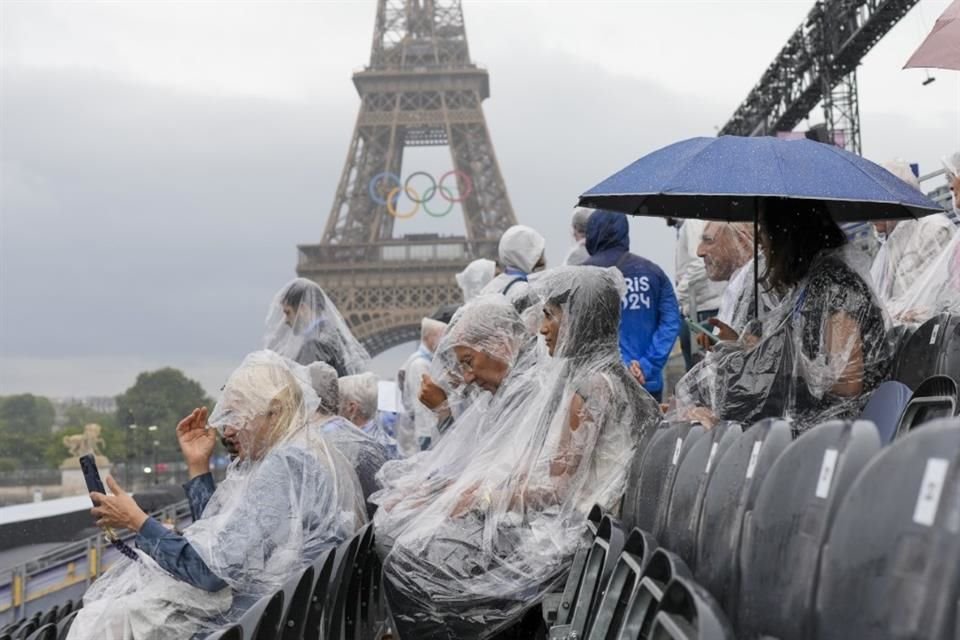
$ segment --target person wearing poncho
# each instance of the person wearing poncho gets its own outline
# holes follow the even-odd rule
[[[793,421],[795,431],[802,432],[828,419],[852,419],[858,415],[873,389],[887,378],[892,353],[886,339],[888,320],[871,286],[866,257],[857,249],[849,247],[843,232],[820,202],[771,199],[760,219],[760,239],[767,266],[760,285],[782,297],[779,306],[764,318],[761,331],[749,331],[731,343],[721,343],[678,383],[676,393],[677,418],[699,421],[709,427],[718,420],[733,420],[749,425],[764,417],[783,417]]]
[[[370,369],[369,354],[353,335],[335,306],[318,284],[304,278],[296,278],[284,286],[274,298],[268,310],[263,347],[304,366],[320,361],[331,365],[340,376],[364,373]]]
[[[195,521],[180,535],[145,515],[113,482],[115,496],[94,496],[99,505],[94,511],[100,525],[138,530],[136,560],[124,558],[116,562],[85,592],[84,606],[70,628],[70,640],[97,640],[189,638],[193,633],[209,631],[237,618],[254,599],[278,589],[292,574],[353,534],[365,522],[356,479],[344,460],[320,438],[311,438],[306,426],[316,402],[309,390],[296,379],[279,356],[266,351],[251,353],[230,377],[208,423],[206,409],[197,409],[177,426],[177,435],[192,477],[185,487]],[[218,487],[207,470],[219,430],[235,445],[239,454]]]
[[[543,304],[541,329],[553,358],[532,368],[525,374],[538,380],[529,392],[489,406],[474,427],[484,433],[456,475],[420,504],[415,517],[408,518],[384,558],[384,579],[393,617],[401,637],[422,639],[489,639],[512,625],[560,581],[584,535],[586,515],[595,502],[608,511],[616,508],[624,489],[628,467],[643,434],[655,428],[661,418],[657,403],[628,373],[619,358],[618,337],[623,279],[615,270],[586,267],[566,267],[544,273],[533,286]],[[481,364],[476,357],[475,334],[450,341],[465,381],[469,382]]]

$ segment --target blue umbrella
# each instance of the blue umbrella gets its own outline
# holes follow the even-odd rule
[[[765,198],[821,200],[837,222],[915,218],[943,211],[941,207],[878,165],[837,147],[808,140],[782,140],[770,137],[723,136],[715,138],[699,137],[678,142],[646,155],[582,194],[579,200],[580,206],[611,210],[633,215],[735,221],[755,221]]]

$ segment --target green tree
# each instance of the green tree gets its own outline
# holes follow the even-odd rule
[[[55,410],[48,398],[31,394],[21,394],[0,398],[0,451],[4,451],[3,468],[27,468],[45,465],[45,450],[49,440],[55,417]]]
[[[158,441],[158,457],[160,461],[173,461],[181,459],[175,432],[176,424],[195,408],[202,406],[212,407],[212,402],[199,383],[186,377],[181,371],[170,367],[158,370],[139,374],[134,385],[117,397],[116,425],[124,433],[123,440],[128,446],[126,452],[130,461],[147,461],[152,459],[153,451],[152,441]],[[156,426],[157,430],[153,432],[148,431],[149,426]],[[129,429],[130,424],[136,424],[136,429]]]

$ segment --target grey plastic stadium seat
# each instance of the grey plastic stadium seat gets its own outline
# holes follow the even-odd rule
[[[656,536],[657,514],[664,492],[664,488],[672,485],[675,472],[683,454],[703,431],[702,426],[685,423],[672,423],[656,431],[645,449],[637,478],[637,489],[630,504],[625,503],[624,514],[629,513],[629,519],[624,524],[631,529],[636,527],[649,532]]]
[[[740,594],[735,625],[740,635],[750,638],[768,635],[784,640],[806,639],[811,631],[821,549],[840,503],[857,475],[880,450],[881,443],[875,426],[869,422],[832,421],[820,425],[804,433],[787,448],[774,464],[765,478],[752,513],[745,522],[740,557],[741,569]]]
[[[606,515],[601,522],[586,561],[569,623],[564,625],[555,625],[549,631],[549,639],[558,640],[585,637],[594,618],[596,605],[602,600],[604,590],[625,542],[625,536],[620,522]]]
[[[736,610],[739,579],[739,558],[744,520],[752,511],[763,480],[775,461],[792,441],[790,424],[782,420],[764,419],[747,429],[720,458],[716,465],[706,492],[698,531],[695,570],[697,581],[708,589],[728,613]]]
[[[623,639],[647,638],[655,617],[656,612],[670,584],[677,578],[692,578],[689,569],[678,556],[662,548],[658,548],[653,552],[642,577],[638,588],[626,608],[626,615],[617,635],[613,637],[618,640]]]
[[[872,393],[860,416],[860,420],[868,420],[875,424],[883,444],[889,444],[896,436],[901,419],[912,395],[910,388],[901,382],[890,380],[879,385]]]
[[[657,540],[663,540],[666,525],[669,506],[677,476],[682,464],[698,440],[703,436],[706,430],[700,425],[687,426],[686,422],[678,425],[674,435],[669,437],[674,437],[674,446],[669,458],[659,497],[657,501],[656,515],[654,521],[653,528],[649,530]]]
[[[324,626],[327,632],[319,637],[339,640],[344,637],[351,580],[357,568],[357,559],[361,545],[370,527],[369,523],[359,531],[347,542],[341,545],[337,552],[338,556],[334,574],[331,579],[327,610],[324,617]],[[343,552],[341,557],[341,548]]]
[[[57,640],[65,640],[68,634],[74,619],[77,615],[79,611],[73,611],[57,623]]]
[[[292,578],[284,587],[285,610],[281,627],[282,633],[278,636],[286,640],[300,640],[303,636],[304,629],[309,611],[311,596],[313,592],[316,577],[314,567],[310,566]]]
[[[723,422],[717,425],[695,441],[687,454],[683,456],[675,479],[672,493],[666,506],[665,525],[658,539],[664,547],[679,555],[691,569],[695,570],[697,535],[703,502],[712,474],[723,455],[742,432],[740,424]]]
[[[957,601],[960,596],[960,536],[958,530],[960,495],[960,419],[937,420],[905,436],[886,449],[857,477],[841,504],[823,551],[823,562],[817,598],[817,637],[826,640],[864,638],[875,640],[922,638],[930,640],[951,640],[958,637]]]
[[[374,543],[374,528],[369,524],[365,529],[357,547],[357,552],[347,586],[346,599],[344,607],[344,626],[343,637],[349,640],[361,640],[363,619],[366,615],[365,609],[369,605],[368,596],[364,589],[365,584],[369,585],[365,578],[365,573],[368,568],[370,555],[375,554]]]
[[[595,618],[588,637],[592,640],[602,640],[619,637],[620,628],[624,624],[628,608],[639,590],[644,572],[657,546],[656,541],[651,534],[635,528],[628,537],[607,584],[603,597],[597,606]]]
[[[734,636],[732,628],[725,615],[709,592],[694,581],[680,577],[672,580],[663,596],[648,636],[649,640],[733,640]]]
[[[232,625],[207,636],[204,640],[243,640],[244,636],[243,635],[242,628],[238,625]]]
[[[917,427],[936,419],[954,417],[958,412],[958,389],[957,384],[952,377],[936,375],[927,379],[919,385],[911,397],[898,423],[896,437],[902,436]]]
[[[916,329],[901,349],[896,358],[895,371],[896,378],[915,391],[925,379],[935,375],[950,375],[956,381],[960,374],[960,316],[953,316],[947,313],[943,313],[931,318]]]
[[[244,640],[274,640],[279,630],[279,625],[283,610],[283,591],[279,591],[262,597],[255,602],[243,613],[238,622],[243,631]]]
[[[549,626],[568,624],[569,616],[576,601],[586,560],[604,514],[598,505],[594,505],[589,512],[586,525],[587,541],[579,547],[575,554],[566,578],[562,592],[549,594],[543,599],[542,608],[544,622]]]
[[[37,628],[37,629],[27,637],[27,640],[57,640],[57,627],[53,622],[49,622]]]
[[[303,636],[305,640],[316,640],[321,637],[325,637],[325,614],[332,591],[331,587],[331,581],[337,565],[337,549],[330,549],[314,562],[315,581],[310,601],[308,614]]]

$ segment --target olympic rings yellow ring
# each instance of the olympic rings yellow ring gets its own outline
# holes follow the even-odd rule
[[[404,187],[404,191],[408,198],[414,203],[414,207],[407,213],[401,213],[396,210],[396,204],[401,187],[397,186],[390,191],[386,199],[386,207],[389,214],[395,218],[400,219],[408,219],[413,217],[420,209],[419,195],[416,191],[409,187]]]

